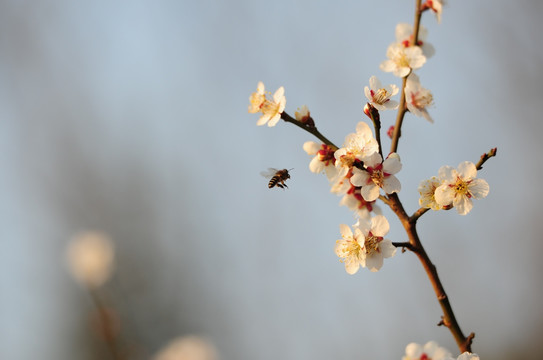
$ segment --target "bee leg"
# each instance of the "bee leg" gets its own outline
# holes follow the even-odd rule
[[[281,184],[279,183],[278,183],[275,185],[281,188],[285,187]]]

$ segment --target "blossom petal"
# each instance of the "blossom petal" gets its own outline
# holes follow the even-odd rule
[[[274,93],[273,98],[275,103],[280,103],[284,95],[284,87],[282,86],[277,89],[278,90]]]
[[[397,108],[399,106],[399,102],[394,100],[388,100],[384,105],[385,108],[389,110],[393,110]]]
[[[371,76],[369,80],[370,88],[373,90],[378,90],[382,88],[382,85],[380,80],[375,76]]]
[[[443,184],[438,187],[435,192],[434,196],[437,203],[442,206],[446,206],[451,204],[453,202],[455,194],[454,190],[450,188],[447,184]]]
[[[370,177],[369,173],[367,171],[361,170],[357,168],[353,168],[353,175],[350,179],[351,184],[355,186],[363,186],[367,184]]]
[[[421,345],[418,344],[413,342],[413,343],[408,344],[406,347],[406,354],[408,358],[413,359],[418,359],[421,357],[422,353],[422,349]]]
[[[367,86],[365,86],[364,91],[364,93],[366,97],[368,100],[368,101],[372,102],[373,100],[372,96],[371,95],[370,88]]]
[[[344,224],[340,224],[340,232],[343,238],[346,239],[351,239],[353,238],[353,234],[351,229],[348,225]]]
[[[357,135],[361,135],[365,138],[372,138],[373,136],[372,130],[371,129],[368,124],[362,121],[361,121],[357,124],[356,129],[356,133]]]
[[[371,230],[373,235],[380,237],[384,237],[388,232],[390,228],[390,225],[388,221],[385,216],[379,215],[374,217],[371,220]]]
[[[401,77],[403,77],[402,78],[406,76],[410,73],[411,69],[410,67],[400,67],[402,68],[398,68],[393,71],[394,76]]]
[[[270,115],[268,114],[263,114],[259,119],[257,122],[257,126],[260,126],[266,124],[270,119]]]
[[[457,170],[461,178],[466,181],[475,178],[477,173],[477,170],[475,166],[472,162],[466,161],[461,163],[460,163]]]
[[[460,355],[457,359],[458,360],[479,360],[479,356],[477,354],[473,354],[468,352],[464,352],[464,353]]]
[[[320,173],[324,170],[325,166],[325,164],[321,161],[319,160],[318,156],[315,156],[311,161],[309,165],[309,168],[311,172],[316,173]]]
[[[379,196],[380,189],[378,186],[373,183],[366,185],[361,188],[361,194],[365,201],[372,201],[376,200]]]
[[[314,155],[319,151],[321,147],[318,143],[312,141],[308,141],[304,143],[303,146],[304,152],[305,150],[308,155]]]
[[[402,166],[401,162],[398,156],[390,156],[397,153],[391,153],[383,163],[383,171],[389,174],[395,174],[399,172],[401,170]]]
[[[395,63],[391,60],[386,60],[382,62],[379,67],[383,72],[393,72],[396,68],[396,67]]]
[[[487,196],[489,192],[489,186],[487,182],[483,179],[473,179],[469,185],[468,186],[469,191],[474,198],[477,199],[481,199]]]
[[[439,346],[438,345],[435,341],[428,341],[423,347],[423,352],[429,355],[429,356],[433,356],[434,352],[436,351]]]
[[[348,242],[349,241],[343,240],[337,240],[335,245],[334,250],[337,256],[340,257],[344,257],[346,256],[345,252],[345,248]]]
[[[383,190],[384,190],[386,194],[390,194],[399,192],[401,189],[401,184],[399,180],[393,175],[390,175],[383,180]]]
[[[375,254],[372,256],[370,256],[366,258],[366,262],[365,264],[368,269],[372,272],[374,272],[379,271],[383,264],[383,257],[379,254]]]
[[[458,214],[463,215],[464,215],[468,214],[471,210],[473,206],[473,203],[471,199],[466,196],[456,196],[453,201],[453,206],[456,207]]]
[[[438,178],[444,182],[453,183],[455,182],[457,177],[457,170],[449,166],[442,166],[438,171]]]
[[[257,85],[257,93],[263,95],[265,93],[265,89],[264,85],[262,81],[259,81]]]
[[[282,116],[278,113],[271,118],[268,123],[268,127],[272,127],[276,125],[279,121],[281,117]]]
[[[345,268],[347,273],[351,275],[355,274],[359,269],[360,265],[359,261],[351,258],[347,258],[345,261]]]
[[[366,167],[374,167],[382,162],[382,158],[380,154],[377,152],[375,152],[368,156],[364,159],[364,163]]]
[[[381,251],[381,253],[384,258],[388,258],[393,257],[396,253],[397,249],[392,243],[390,240],[385,239],[380,243],[379,247]]]
[[[357,229],[358,230],[359,230],[358,236],[363,236],[365,240],[365,238],[369,233],[372,227],[372,224],[370,220],[366,219],[359,219],[356,225],[355,226],[355,233]]]

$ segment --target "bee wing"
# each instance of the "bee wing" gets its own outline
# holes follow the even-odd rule
[[[274,168],[268,168],[268,170],[267,171],[263,171],[260,173],[263,177],[267,178],[271,178],[272,177],[276,174],[278,170]]]

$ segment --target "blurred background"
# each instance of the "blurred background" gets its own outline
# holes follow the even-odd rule
[[[302,144],[312,136],[282,121],[274,128],[256,127],[257,114],[247,114],[248,98],[262,80],[269,91],[285,86],[288,114],[307,104],[321,132],[337,144],[363,119],[363,89],[374,74],[386,84],[400,81],[378,70],[399,22],[413,23],[414,1],[225,1],[0,1],[0,151],[2,200],[0,204],[0,359],[108,359],[111,354],[92,325],[97,315],[92,295],[71,277],[64,257],[70,240],[85,230],[106,233],[115,246],[114,275],[97,293],[119,327],[117,341],[132,359],[149,359],[177,336],[199,336],[214,346],[219,359],[400,359],[408,342],[436,341],[458,355],[449,330],[435,326],[442,314],[425,274],[414,254],[398,252],[377,274],[364,270],[349,277],[333,251],[341,223],[354,224],[352,213],[338,205],[340,198],[330,193],[326,177],[310,173]],[[407,113],[399,148],[403,163],[401,199],[410,214],[418,208],[417,184],[436,174],[440,166],[472,161],[495,146],[499,156],[488,161],[479,175],[491,184],[488,198],[477,201],[468,217],[451,212],[429,212],[419,220],[419,234],[440,274],[464,333],[476,332],[473,348],[484,359],[540,359],[543,325],[542,290],[541,154],[543,70],[542,23],[543,3],[536,0],[505,1],[486,0],[475,2],[450,2],[439,25],[431,12],[422,16],[436,53],[418,73],[422,84],[434,92],[433,125]],[[288,190],[270,189],[259,173],[269,167],[294,168]],[[391,224],[389,240],[406,241],[403,227],[386,211]],[[394,122],[395,112],[381,114],[385,131]]]

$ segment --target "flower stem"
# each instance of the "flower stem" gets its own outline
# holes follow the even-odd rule
[[[400,104],[398,110],[394,131],[392,139],[391,148],[390,152],[397,152],[398,145],[399,139],[401,135],[401,128],[406,111],[407,113],[405,94],[405,90],[408,74],[402,79],[402,85],[400,99]],[[420,21],[422,13],[421,8],[421,0],[416,0],[415,13],[414,25],[413,30],[413,37],[411,45],[416,45],[418,42],[419,31],[420,25]]]
[[[368,102],[364,109],[364,111],[368,117],[372,120],[374,126],[375,132],[375,137],[378,144],[379,154],[380,154],[382,159],[384,159],[382,149],[380,132],[381,128],[380,115],[378,110],[369,103]]]
[[[107,308],[102,300],[101,296],[97,291],[93,289],[89,289],[89,293],[92,301],[98,313],[98,317],[101,334],[111,356],[112,360],[124,360],[125,358],[120,348],[120,346],[117,331],[115,330],[115,326],[112,322],[111,316],[108,312]]]
[[[338,147],[329,140],[323,135],[319,132],[315,126],[311,126],[301,122],[293,118],[285,112],[284,112],[282,113],[281,114],[281,118],[286,122],[292,123],[293,124],[299,127],[315,136],[325,144],[331,147],[334,151],[338,149]]]

